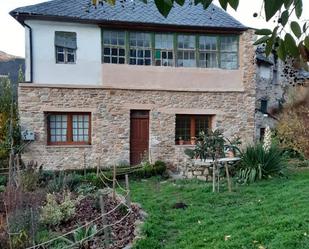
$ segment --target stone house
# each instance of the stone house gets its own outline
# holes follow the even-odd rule
[[[305,90],[302,85],[308,85],[309,77],[309,73],[301,69],[295,68],[290,61],[284,62],[275,58],[273,54],[268,57],[265,56],[265,47],[262,45],[256,48],[256,98],[255,121],[255,128],[256,140],[261,140],[263,139],[266,127],[275,128],[278,118],[276,114],[283,107],[285,103],[290,101],[291,95],[299,94]]]
[[[50,169],[94,167],[99,163],[106,166],[123,163],[138,164],[144,156],[153,161],[162,159],[171,165],[176,164],[185,158],[184,149],[190,147],[198,133],[203,130],[220,128],[227,137],[240,136],[243,142],[252,142],[255,138],[256,80],[254,32],[243,25],[217,6],[211,4],[206,11],[200,4],[196,6],[187,3],[182,8],[176,4],[167,18],[160,15],[152,0],[147,5],[139,1],[117,1],[115,6],[105,5],[96,7],[89,5],[89,0],[55,0],[47,2],[15,9],[10,14],[25,27],[26,41],[26,82],[19,84],[19,110],[22,129],[35,132],[34,140],[26,138],[28,144],[23,155],[23,160],[34,160]]]

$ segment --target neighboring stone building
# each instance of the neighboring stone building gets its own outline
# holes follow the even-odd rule
[[[220,128],[227,137],[240,136],[244,143],[251,142],[255,139],[256,80],[254,33],[216,6],[212,5],[205,11],[201,5],[194,6],[187,3],[182,8],[176,4],[167,18],[162,17],[151,0],[146,6],[140,1],[116,2],[116,6],[103,5],[97,8],[89,7],[88,0],[56,0],[17,9],[10,13],[26,28],[26,82],[19,85],[19,102],[21,129],[35,131],[35,141],[30,141],[23,156],[24,161],[34,160],[44,164],[45,168],[56,169],[88,167],[95,167],[99,161],[106,166],[125,162],[133,165],[139,163],[144,156],[153,161],[159,159],[175,165],[186,157],[183,152],[185,148],[192,147],[190,140],[202,130]]]
[[[278,113],[283,106],[288,100],[293,91],[296,90],[296,86],[308,81],[309,77],[309,73],[305,71],[295,69],[289,62],[285,63],[271,55],[267,58],[264,52],[265,48],[263,45],[256,48],[256,54],[256,99],[255,122],[256,139],[260,140],[263,138],[266,127],[275,128],[277,120],[277,115],[274,113]]]

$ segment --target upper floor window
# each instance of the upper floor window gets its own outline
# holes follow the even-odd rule
[[[177,54],[177,66],[182,67],[195,67],[196,65],[195,52],[195,36],[193,35],[178,35],[177,44],[178,53]]]
[[[130,48],[130,64],[137,65],[151,65],[152,63],[152,52],[151,39],[151,35],[150,33],[136,32],[130,32],[129,36],[130,36],[129,42]]]
[[[125,32],[123,31],[115,31],[106,30],[103,34],[103,59],[104,63],[123,64],[125,63],[126,54],[125,47]]]
[[[200,36],[199,39],[199,66],[205,68],[217,68],[218,66],[218,37],[214,36]]]
[[[217,68],[230,69],[238,69],[239,65],[238,50],[238,35],[232,35],[198,34],[197,35],[189,34],[167,33],[144,32],[113,30],[103,30],[103,40],[102,59],[103,63],[142,65],[168,66],[185,67]]]
[[[77,44],[76,33],[74,32],[68,32],[56,31],[55,34],[55,45],[56,63],[60,63],[71,64],[76,63],[76,56]]]
[[[220,60],[221,68],[226,69],[237,69],[238,67],[238,38],[235,36],[222,36],[220,40]]]
[[[174,47],[173,34],[155,34],[155,65],[158,66],[174,66]]]

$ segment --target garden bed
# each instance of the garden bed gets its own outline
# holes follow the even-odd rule
[[[136,233],[136,227],[141,221],[142,217],[140,214],[141,210],[139,206],[134,204],[128,205],[124,197],[116,193],[115,199],[112,194],[112,190],[108,187],[102,190],[99,189],[87,180],[87,176],[75,175],[59,176],[47,179],[40,183],[40,187],[30,187],[30,180],[28,181],[27,190],[24,185],[18,188],[12,187],[7,187],[4,192],[0,194],[0,249],[10,248],[9,241],[14,249],[28,248],[35,245],[39,248],[57,249],[64,248],[70,245],[85,249],[102,248],[108,238],[108,249],[120,249],[132,243]],[[32,179],[37,173],[33,172],[28,176]],[[100,200],[100,196],[103,192],[103,208]],[[103,233],[106,232],[107,236]]]

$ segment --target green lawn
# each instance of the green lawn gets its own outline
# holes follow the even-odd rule
[[[209,183],[192,180],[164,181],[156,177],[145,181],[132,181],[131,185],[133,201],[139,202],[149,215],[143,227],[144,239],[138,241],[135,248],[142,249],[153,249],[157,248],[174,249],[196,248],[219,249],[254,249],[296,249],[309,248],[309,170],[290,174],[289,179],[273,179],[246,186],[238,186],[233,193],[222,192],[213,194]],[[189,206],[186,210],[172,209],[173,204],[180,201],[184,202]],[[230,236],[226,241],[225,236]]]

